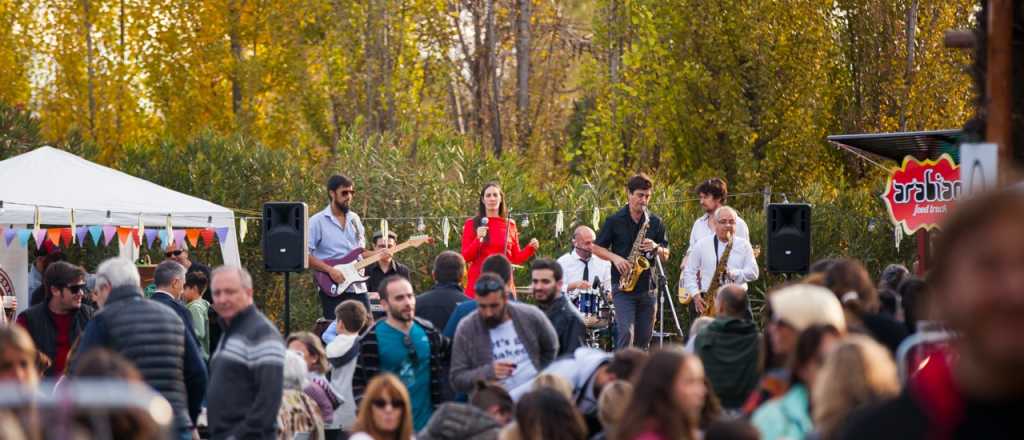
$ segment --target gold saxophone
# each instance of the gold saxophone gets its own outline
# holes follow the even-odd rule
[[[715,317],[715,299],[718,290],[722,283],[725,276],[727,263],[730,255],[733,244],[733,240],[731,236],[719,260],[711,282],[707,290],[703,295],[705,299],[705,309],[701,316]]]
[[[640,247],[646,237],[646,234],[649,227],[649,216],[646,209],[644,209],[644,221],[637,235],[627,260],[631,264],[631,269],[627,272],[622,274],[620,280],[620,290],[624,292],[630,292],[634,291],[639,278],[643,272],[650,268],[650,263],[641,253]]]

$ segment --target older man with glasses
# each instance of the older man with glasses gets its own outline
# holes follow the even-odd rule
[[[82,268],[63,261],[59,261],[52,264],[45,270],[43,284],[46,294],[45,301],[31,307],[17,317],[17,322],[29,332],[37,348],[54,362],[43,374],[53,377],[59,376],[64,372],[69,351],[72,344],[93,317],[94,308],[81,304],[86,291],[86,273]]]
[[[382,305],[386,314],[385,318],[376,322],[360,340],[360,350],[352,383],[354,396],[358,402],[362,400],[367,385],[374,376],[383,372],[392,373],[398,377],[409,391],[411,401],[414,426],[417,431],[425,426],[442,399],[442,387],[441,380],[443,367],[448,364],[450,353],[450,342],[428,321],[415,316],[416,297],[412,286],[404,276],[392,275],[383,279],[378,287]]]

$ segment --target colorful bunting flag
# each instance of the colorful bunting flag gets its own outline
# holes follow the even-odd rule
[[[174,242],[180,247],[185,247],[185,242],[186,230],[172,230]]]
[[[108,246],[111,241],[117,233],[117,227],[110,225],[103,225],[102,228],[104,238],[103,243]]]
[[[88,231],[88,227],[84,226],[79,226],[75,228],[75,236],[78,242],[81,246],[85,246],[85,238]]]
[[[556,217],[555,229],[555,233],[556,237],[561,235],[564,229],[564,214],[562,210],[559,210]]]
[[[186,229],[186,237],[190,245],[194,248],[198,246],[198,241],[201,230],[194,228]]]
[[[130,235],[133,241],[133,242],[136,247],[140,247],[141,245],[141,238],[140,231],[142,231],[142,229],[136,228],[130,228]]]
[[[161,241],[161,245],[162,249],[167,247],[167,243],[169,243],[169,240],[166,229],[161,229],[157,231],[157,235],[159,239]]]
[[[52,244],[60,246],[61,231],[60,228],[51,228],[46,231],[46,237]]]
[[[73,245],[74,235],[70,227],[66,228],[60,228],[60,238],[62,243],[67,247]]]
[[[13,228],[7,228],[4,232],[4,237],[6,244],[7,247],[10,247],[13,240],[17,235],[17,230]]]
[[[19,242],[20,246],[27,246],[30,237],[32,233],[32,231],[28,229],[20,229],[20,227],[17,231],[17,235]]]
[[[40,228],[33,230],[33,237],[37,246],[37,250],[41,248],[42,244],[46,237],[48,230]]]
[[[201,230],[200,235],[202,238],[205,248],[210,248],[213,244],[215,233],[212,227]]]
[[[103,231],[101,226],[97,225],[87,227],[89,234],[91,237],[95,246],[99,246],[100,242],[101,242],[102,236]]]
[[[147,248],[152,248],[154,240],[157,236],[157,229],[147,228],[149,229],[144,229],[144,233],[146,240]]]
[[[225,241],[228,235],[229,229],[228,227],[219,227],[214,229],[217,236],[219,243],[223,244]]]
[[[123,245],[127,244],[127,241],[129,237],[130,229],[125,227],[117,227],[116,232],[120,243]]]

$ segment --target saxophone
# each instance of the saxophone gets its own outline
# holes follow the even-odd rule
[[[705,294],[705,309],[701,316],[715,317],[715,298],[725,276],[727,262],[729,258],[733,244],[732,236],[729,240],[719,260],[710,284]]]
[[[644,221],[640,229],[634,242],[627,260],[631,265],[631,269],[627,272],[621,275],[620,282],[620,290],[624,292],[630,292],[634,291],[639,278],[642,273],[650,268],[650,262],[641,254],[640,247],[646,236],[649,226],[649,216],[646,209],[644,209]]]

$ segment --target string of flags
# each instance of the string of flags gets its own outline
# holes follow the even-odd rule
[[[205,248],[211,247],[214,243],[223,244],[228,237],[229,227],[217,227],[174,229],[146,228],[108,225],[43,228],[37,224],[31,228],[15,227],[0,225],[0,232],[7,247],[15,243],[25,248],[32,239],[37,248],[41,248],[44,242],[48,241],[55,245],[67,247],[76,244],[84,247],[89,237],[95,246],[109,246],[115,237],[121,245],[128,244],[130,239],[136,246],[153,248],[155,241],[159,239],[161,248],[165,248],[173,241],[182,246],[198,247],[201,241]]]

